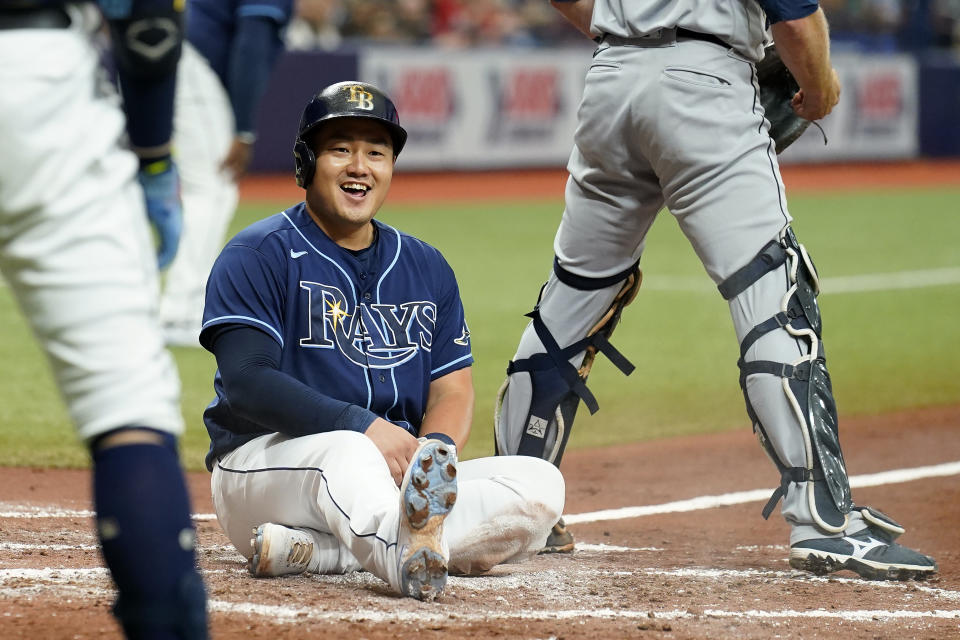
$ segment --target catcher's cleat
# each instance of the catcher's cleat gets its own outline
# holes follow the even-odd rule
[[[447,581],[449,552],[443,543],[443,521],[452,509],[457,497],[456,465],[457,461],[455,449],[438,440],[426,440],[414,454],[401,486],[401,527],[400,586],[402,594],[422,600],[432,600],[442,592]]]
[[[247,567],[252,576],[260,578],[304,573],[308,568],[314,549],[314,542],[311,536],[303,531],[271,523],[265,523],[254,529],[251,544],[254,551]]]
[[[539,553],[543,554],[548,553],[571,553],[574,551],[575,541],[572,534],[567,528],[562,517],[552,528],[548,536],[544,547]]]
[[[845,569],[853,571],[864,578],[872,580],[923,580],[936,573],[938,568],[934,559],[896,543],[880,529],[870,527],[853,535],[836,538],[820,538],[801,541],[791,546],[789,563],[791,567],[822,575]]]

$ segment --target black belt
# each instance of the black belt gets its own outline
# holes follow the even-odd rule
[[[623,37],[605,34],[594,39],[599,43],[604,42],[614,45],[622,45],[646,47],[662,46],[666,43],[671,43],[676,39],[690,39],[703,41],[718,45],[726,49],[731,49],[731,46],[718,36],[690,30],[680,27],[670,29],[661,29],[647,36]]]
[[[24,9],[0,9],[0,30],[33,29],[62,29],[70,26],[71,20],[65,9],[59,6],[47,7]]]
[[[676,37],[679,39],[690,39],[699,40],[715,44],[728,49],[732,47],[719,37],[714,35],[693,31],[680,27],[676,28]]]

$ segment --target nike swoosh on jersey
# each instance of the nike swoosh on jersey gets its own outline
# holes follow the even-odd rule
[[[295,252],[291,247],[290,252],[290,257],[294,259],[301,257],[307,253],[307,250]]]

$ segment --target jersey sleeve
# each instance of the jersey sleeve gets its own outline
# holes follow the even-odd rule
[[[270,76],[283,47],[281,33],[290,18],[290,8],[283,3],[252,2],[243,4],[238,8],[236,24],[227,73],[227,88],[235,118],[236,132],[254,134],[257,110],[268,85]]]
[[[201,345],[210,350],[210,329],[223,324],[240,324],[256,328],[268,334],[283,347],[283,305],[284,297],[283,274],[264,253],[252,247],[241,245],[228,245],[216,260],[209,276],[200,339]]]
[[[458,285],[453,271],[447,262],[440,256],[440,264],[441,294],[438,300],[436,326],[432,347],[432,365],[430,376],[432,380],[469,366],[473,363],[470,335],[466,320]]]
[[[758,4],[762,7],[768,18],[770,24],[803,18],[815,12],[819,5],[817,0],[757,0]]]

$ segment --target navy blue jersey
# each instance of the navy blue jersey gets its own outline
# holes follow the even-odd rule
[[[454,273],[438,250],[413,237],[375,220],[378,238],[368,254],[359,258],[327,237],[301,204],[256,223],[234,236],[219,256],[208,279],[201,343],[209,349],[209,339],[215,328],[229,323],[254,327],[273,337],[282,347],[280,370],[320,393],[364,408],[418,436],[432,380],[473,364],[470,339]],[[231,411],[217,372],[214,385],[218,396],[203,415],[212,443],[211,456],[218,456],[271,429],[251,423]],[[317,433],[331,428],[317,425]]]

